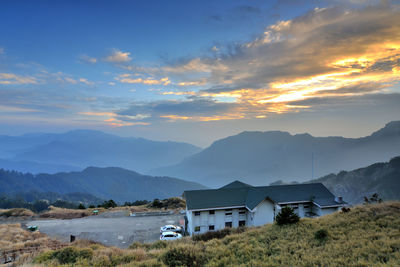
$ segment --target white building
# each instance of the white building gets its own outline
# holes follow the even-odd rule
[[[254,187],[239,181],[235,181],[227,185],[218,189],[184,191],[184,197],[186,200],[186,230],[190,235],[214,230],[218,230],[228,227],[251,226],[258,226],[274,222],[275,217],[284,206],[291,206],[300,217],[316,217],[331,213],[336,211],[344,205],[342,199],[336,197],[321,183],[268,186],[260,186]]]

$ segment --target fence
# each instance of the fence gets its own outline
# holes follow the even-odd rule
[[[65,244],[52,244],[52,245],[44,247],[37,246],[18,249],[0,251],[0,264],[4,264],[11,263],[17,260],[21,255],[25,254],[29,254],[29,257],[32,258],[37,255],[40,251],[44,250],[45,248],[54,249],[54,250],[63,248],[69,245]]]

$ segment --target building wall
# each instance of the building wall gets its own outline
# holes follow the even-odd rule
[[[197,213],[194,211],[186,212],[188,220],[188,228],[187,230],[190,235],[195,234],[204,233],[208,231],[210,226],[214,226],[214,230],[220,230],[226,227],[226,222],[231,222],[233,227],[239,227],[239,221],[245,221],[245,225],[248,225],[247,218],[248,210],[244,208],[235,208],[233,209],[207,210],[199,211],[199,215],[194,215]],[[196,227],[200,227],[200,231],[195,231]],[[210,214],[210,211],[214,211],[214,214]]]
[[[196,211],[186,211],[186,215],[188,220],[188,225],[187,230],[190,235],[204,233],[208,231],[213,224],[215,230],[220,230],[226,227],[226,222],[232,222],[232,227],[239,227],[239,221],[245,221],[245,226],[260,226],[269,223],[273,223],[276,215],[280,211],[281,207],[279,205],[275,204],[268,200],[264,200],[251,211],[241,208],[225,209],[213,210],[215,214],[210,214],[210,210],[200,211],[200,215],[195,216]],[[322,216],[337,211],[339,208],[326,208],[322,209],[311,203],[292,204],[297,207],[295,211],[301,218],[305,217],[307,212],[313,212],[318,216]],[[200,231],[195,231],[196,227],[200,227]]]
[[[273,222],[274,220],[274,204],[268,200],[264,200],[253,209],[254,213],[253,214],[252,226],[258,226]]]

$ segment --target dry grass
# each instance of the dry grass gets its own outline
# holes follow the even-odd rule
[[[400,266],[400,202],[391,202],[375,205],[359,206],[346,213],[339,212],[316,219],[301,219],[298,224],[281,226],[274,224],[248,229],[245,233],[232,234],[220,239],[213,239],[206,242],[202,241],[194,241],[190,238],[184,238],[178,241],[164,243],[160,242],[149,244],[136,244],[130,249],[125,250],[107,247],[97,244],[77,244],[77,249],[89,248],[93,251],[92,258],[79,258],[72,266],[200,266],[359,266]],[[52,266],[59,266],[58,260],[42,257],[43,262]],[[327,233],[322,236],[315,234],[317,231]]]
[[[61,219],[69,219],[80,218],[93,215],[93,210],[98,210],[100,214],[101,213],[107,211],[107,210],[103,208],[83,209],[72,209],[60,208],[52,206],[51,207],[50,205],[49,210],[43,212],[39,214],[40,218]]]
[[[42,251],[59,248],[59,247],[65,245],[58,241],[50,239],[48,236],[38,231],[32,232],[22,229],[20,224],[18,223],[16,224],[0,224],[0,254],[4,251],[21,251],[22,253],[17,252],[18,258],[17,264],[20,264],[32,261],[35,256]]]
[[[32,217],[36,214],[35,213],[28,209],[20,208],[15,208],[11,209],[1,209],[0,212],[0,217],[5,218],[16,218],[16,217],[25,219],[26,218]]]

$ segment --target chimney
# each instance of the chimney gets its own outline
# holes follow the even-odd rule
[[[342,196],[335,196],[335,202],[340,203],[344,202],[343,201],[343,200]]]

